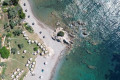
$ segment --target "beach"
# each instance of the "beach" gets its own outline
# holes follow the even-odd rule
[[[35,58],[36,64],[36,65],[32,73],[32,74],[29,71],[27,74],[24,78],[24,80],[40,80],[40,77],[43,80],[50,80],[56,65],[58,62],[60,58],[58,57],[60,57],[62,52],[66,49],[66,46],[63,44],[52,39],[51,36],[53,32],[53,30],[48,27],[48,26],[41,22],[37,20],[32,12],[31,7],[28,0],[20,0],[19,4],[20,4],[22,8],[24,13],[25,13],[26,17],[24,21],[25,22],[29,24],[31,26],[32,26],[33,29],[35,33],[37,33],[39,37],[50,50],[51,51],[53,51],[49,53],[51,54],[52,52],[52,55],[46,58],[43,56],[38,55],[36,59]],[[34,75],[33,77],[32,75],[33,73]],[[34,22],[34,26],[33,24]],[[40,33],[41,31],[41,35]],[[47,64],[44,64],[45,63]]]

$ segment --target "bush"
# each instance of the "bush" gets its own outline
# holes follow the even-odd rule
[[[12,33],[7,33],[6,37],[11,37],[12,35]]]
[[[36,47],[35,46],[34,51],[37,51],[38,49],[38,47]]]
[[[0,49],[1,47],[2,39],[1,41],[2,38],[0,36]]]
[[[11,3],[16,6],[17,5],[18,5],[19,0],[11,0]]]
[[[64,36],[64,32],[62,31],[61,31],[57,33],[57,36],[59,36],[63,37]]]
[[[13,29],[17,24],[15,21],[11,20],[10,19],[9,24],[11,29]]]
[[[16,54],[17,53],[17,49],[16,48],[12,48],[11,51],[11,53]]]
[[[8,28],[9,27],[8,23],[5,23],[4,25],[4,29]]]
[[[25,13],[23,13],[22,7],[18,12],[19,18],[24,19],[25,19]]]
[[[0,50],[1,57],[4,59],[5,57],[7,60],[8,56],[9,58],[10,52],[6,47],[2,47]]]
[[[16,30],[13,32],[14,36],[20,36],[20,35],[22,32],[22,30],[18,30],[20,29]]]
[[[25,46],[22,44],[18,44],[18,48],[21,49]]]
[[[2,3],[3,6],[8,6],[9,5],[9,1],[7,0],[3,1],[3,5]]]
[[[14,19],[16,16],[18,12],[16,8],[14,6],[13,8],[9,8],[8,11],[8,18],[10,19]]]
[[[25,22],[24,26],[27,31],[31,33],[33,33],[34,30],[33,30],[31,26],[30,26],[26,23]]]

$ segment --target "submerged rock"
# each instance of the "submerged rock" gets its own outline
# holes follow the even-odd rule
[[[88,65],[88,68],[91,69],[96,69],[96,67],[91,65]]]

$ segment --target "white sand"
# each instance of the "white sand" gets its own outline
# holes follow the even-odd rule
[[[38,37],[41,38],[46,45],[47,46],[53,49],[54,53],[54,55],[48,58],[44,58],[44,57],[38,55],[38,57],[36,59],[36,64],[35,68],[33,72],[34,72],[35,76],[31,76],[31,75],[30,71],[24,79],[25,80],[39,80],[41,79],[38,77],[42,76],[42,79],[41,80],[50,80],[50,78],[52,74],[52,72],[58,60],[58,56],[59,57],[61,52],[65,49],[66,46],[56,41],[52,40],[51,35],[53,32],[53,30],[52,30],[41,22],[36,19],[33,14],[31,10],[30,4],[29,4],[28,0],[20,0],[20,2],[19,2],[21,6],[22,7],[24,12],[26,15],[25,21],[30,24],[33,28],[35,33],[36,33],[40,36]],[[44,62],[47,62],[46,66],[45,64],[44,66]],[[35,24],[36,25],[32,25],[33,21]],[[42,69],[44,69],[44,72],[41,72]],[[22,5],[25,3],[26,3],[26,6]],[[30,18],[28,18],[28,15],[30,15]],[[42,32],[41,34],[39,33],[41,30]],[[24,11],[27,9],[27,12]],[[44,40],[43,37],[43,36],[45,36]]]

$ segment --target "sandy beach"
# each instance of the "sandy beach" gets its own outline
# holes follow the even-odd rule
[[[53,30],[48,27],[48,26],[37,20],[34,16],[32,12],[31,7],[28,1],[29,0],[20,0],[20,2],[19,2],[22,8],[23,8],[23,12],[26,14],[26,18],[25,18],[24,22],[26,22],[30,25],[31,25],[34,30],[34,32],[38,34],[39,38],[43,40],[44,44],[51,49],[53,49],[54,54],[51,56],[47,58],[43,57],[39,55],[37,57],[35,61],[36,61],[36,65],[34,70],[33,73],[35,74],[33,77],[29,71],[28,73],[24,79],[25,80],[40,80],[40,76],[41,76],[41,80],[50,80],[51,76],[52,76],[52,72],[55,67],[55,66],[59,59],[59,57],[62,52],[63,51],[64,51],[66,46],[65,45],[60,43],[61,42],[54,41],[51,37],[51,36],[53,32]],[[45,62],[48,64],[44,65],[44,63]],[[24,7],[24,3],[26,4]],[[40,31],[42,32],[40,35]],[[34,25],[31,24],[34,23]],[[45,36],[45,38],[42,37]],[[43,72],[41,71],[44,70]]]

